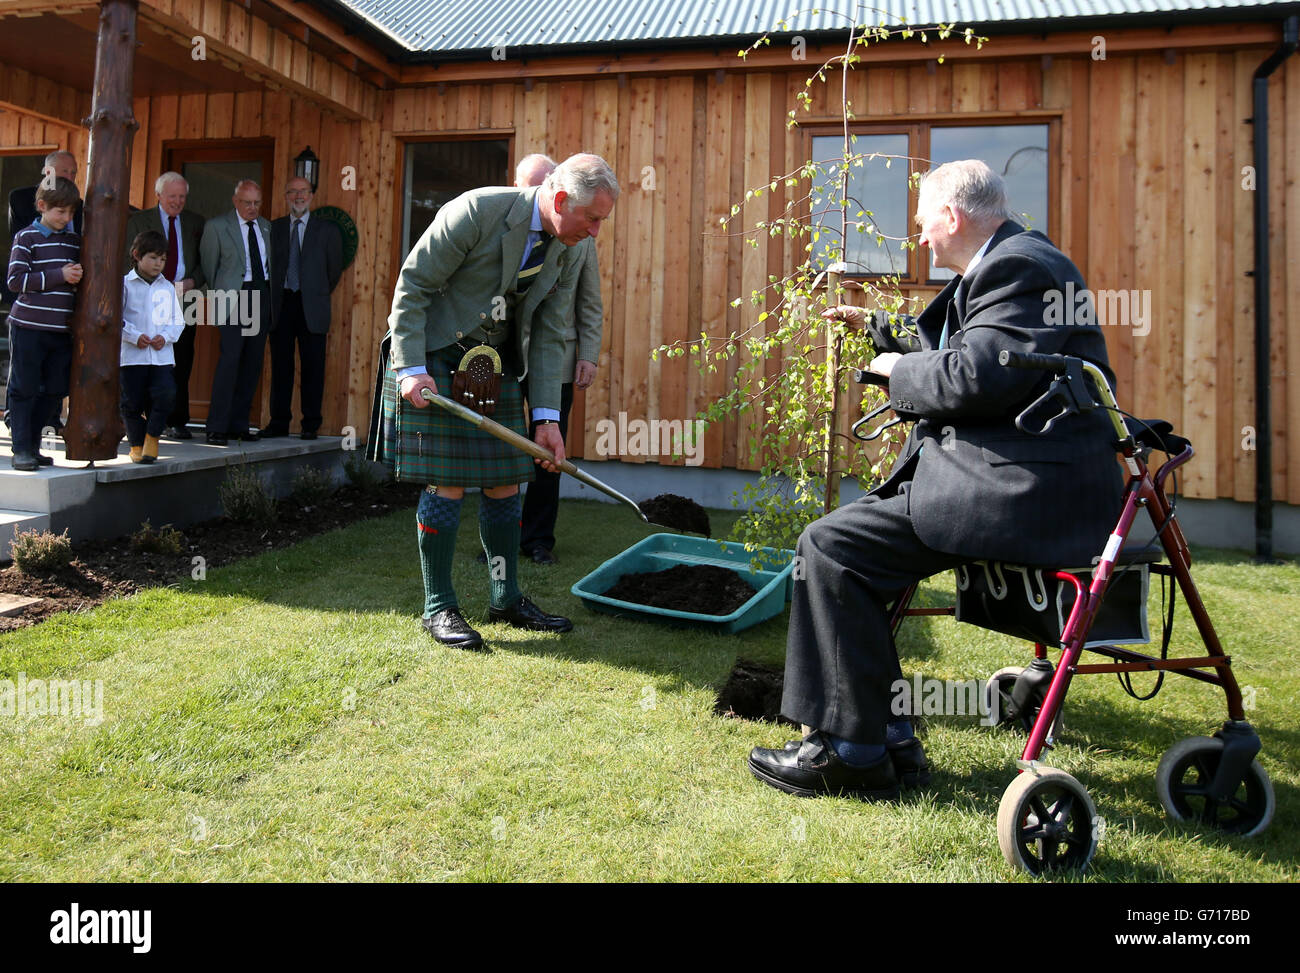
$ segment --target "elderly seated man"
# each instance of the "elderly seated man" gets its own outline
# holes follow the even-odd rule
[[[774,788],[803,797],[835,792],[870,800],[895,798],[902,783],[924,785],[929,781],[929,764],[908,720],[891,714],[891,688],[902,676],[890,628],[888,606],[912,583],[972,560],[993,559],[1036,565],[1087,565],[1100,553],[1119,509],[1122,487],[1108,420],[1100,411],[1069,417],[1040,437],[1019,432],[1013,419],[1047,387],[1049,374],[1000,366],[1000,351],[1078,356],[1100,366],[1113,383],[1102,333],[1096,323],[1061,325],[1045,310],[1071,283],[1078,294],[1086,288],[1079,270],[1043,234],[1027,231],[1010,218],[1003,180],[981,161],[969,160],[940,165],[922,181],[916,218],[922,245],[931,248],[934,265],[958,274],[915,320],[919,350],[909,350],[876,326],[877,351],[869,370],[889,378],[890,405],[899,416],[916,424],[886,483],[808,526],[797,543],[804,571],[794,586],[782,713],[805,727],[805,736],[781,749],[754,748],[748,760],[751,773]],[[825,316],[866,324],[863,309],[840,305]]]

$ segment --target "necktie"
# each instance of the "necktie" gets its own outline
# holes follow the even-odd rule
[[[528,254],[526,259],[518,274],[516,289],[520,294],[526,291],[540,270],[546,256],[547,246],[552,238],[546,231],[541,231]]]
[[[165,266],[162,274],[168,281],[175,282],[178,262],[178,248],[176,220],[176,216],[169,216],[168,245]]]
[[[251,282],[258,284],[265,283],[265,276],[257,233],[255,231],[254,222],[250,220],[247,224],[248,229],[247,233],[248,247],[251,269]]]
[[[285,280],[285,288],[290,291],[300,291],[300,285],[299,281],[301,252],[300,247],[300,230],[302,223],[301,219],[295,219],[292,224],[290,236],[288,267]]]

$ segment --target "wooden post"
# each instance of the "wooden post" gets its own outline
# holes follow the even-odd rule
[[[73,352],[69,417],[64,433],[68,460],[115,459],[119,440],[119,371],[123,249],[133,134],[138,125],[132,113],[133,74],[138,0],[101,0],[91,116],[83,122],[90,130],[81,261],[84,271],[72,324]]]

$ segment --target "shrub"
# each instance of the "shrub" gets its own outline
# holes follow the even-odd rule
[[[58,536],[49,531],[18,531],[11,543],[12,559],[21,573],[34,575],[48,574],[68,566],[73,556],[70,538],[66,529]]]
[[[260,476],[255,472],[241,465],[230,467],[220,489],[220,500],[223,512],[232,521],[265,525],[275,519],[275,501],[269,494]]]
[[[377,491],[387,479],[377,471],[377,467],[365,457],[364,453],[358,450],[350,452],[344,462],[343,467],[348,482],[363,495],[371,494]]]
[[[184,535],[169,524],[155,531],[148,518],[130,538],[131,548],[139,552],[172,555],[180,554],[184,549]]]
[[[293,478],[290,495],[294,502],[303,507],[313,507],[325,500],[336,490],[331,473],[314,466],[302,465],[297,468]]]

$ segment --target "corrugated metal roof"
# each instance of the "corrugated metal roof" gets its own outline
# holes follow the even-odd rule
[[[633,3],[604,0],[444,0],[336,0],[411,51],[442,53],[481,51],[489,58],[492,47],[556,47],[698,41],[713,38],[752,38],[775,28],[786,17],[790,33],[838,30],[847,25],[846,15],[871,8],[870,18],[898,24],[900,18],[917,25],[943,23],[970,25],[1202,11],[1221,11],[1225,20],[1237,9],[1294,6],[1277,0],[870,0],[808,0],[802,5],[796,0],[642,0]],[[791,19],[791,12],[803,8],[807,11]]]

